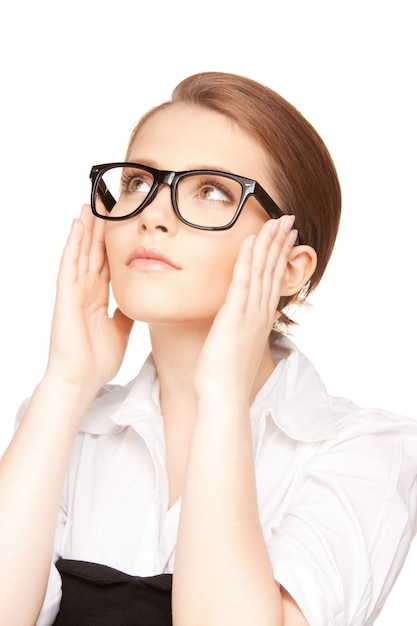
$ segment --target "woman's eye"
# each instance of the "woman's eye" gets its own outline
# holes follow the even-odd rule
[[[136,193],[140,192],[141,193],[148,193],[150,189],[150,184],[146,181],[141,178],[137,177],[133,177],[128,180],[125,186],[127,191]]]
[[[233,201],[233,197],[231,193],[226,189],[218,185],[208,184],[204,184],[199,190],[199,197],[204,200],[216,201],[221,202],[229,202]]]

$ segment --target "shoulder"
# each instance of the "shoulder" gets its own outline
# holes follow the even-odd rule
[[[409,457],[417,468],[417,420],[412,418],[393,413],[383,409],[361,407],[357,406],[351,401],[344,398],[330,396],[330,407],[336,429],[336,439],[339,443],[346,442],[362,441],[372,446],[371,452],[382,451],[388,452],[396,448],[400,449],[402,454]]]
[[[361,437],[374,437],[382,441],[387,440],[398,441],[405,440],[406,448],[416,445],[417,427],[417,419],[403,416],[378,408],[359,407],[349,399],[330,395],[318,372],[306,356],[288,339],[282,337],[272,342],[272,353],[278,365],[270,381],[270,403],[277,425],[293,438],[302,441],[317,442],[321,440],[347,441]]]

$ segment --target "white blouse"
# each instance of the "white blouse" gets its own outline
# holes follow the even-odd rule
[[[272,346],[276,367],[250,407],[260,520],[276,579],[294,598],[311,626],[362,626],[373,623],[401,569],[417,527],[417,421],[379,410],[358,408],[348,400],[329,396],[314,367],[289,339],[275,337]],[[101,563],[133,575],[147,576],[173,572],[177,531],[181,501],[168,509],[168,488],[163,425],[159,404],[159,385],[151,355],[137,377],[126,386],[107,385],[100,392],[87,413],[73,448],[56,532],[54,562],[59,557]],[[52,563],[48,588],[38,626],[52,625],[59,608],[61,593],[60,576]],[[17,415],[19,420],[25,411],[25,402]]]

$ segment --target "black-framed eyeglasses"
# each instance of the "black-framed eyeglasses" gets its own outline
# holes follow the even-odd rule
[[[97,165],[93,166],[90,173],[92,183],[91,204],[92,211],[97,217],[108,220],[124,220],[132,218],[141,213],[153,201],[161,184],[167,184],[171,190],[171,200],[173,209],[178,218],[187,225],[194,228],[213,231],[229,229],[234,225],[240,214],[245,203],[253,195],[271,218],[280,218],[285,214],[264,189],[254,180],[230,173],[213,170],[191,170],[178,172],[161,170],[133,162],[118,162]],[[96,201],[98,195],[103,205]]]

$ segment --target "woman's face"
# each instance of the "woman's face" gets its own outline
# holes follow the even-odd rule
[[[259,231],[268,216],[252,196],[246,203],[238,220],[231,229],[223,231],[203,231],[185,225],[176,216],[172,207],[169,186],[162,186],[152,203],[139,215],[129,220],[118,222],[106,222],[105,239],[110,268],[113,293],[120,309],[130,318],[151,323],[211,323],[225,299],[237,254],[244,238]],[[128,160],[166,170],[179,171],[199,168],[226,171],[255,179],[274,197],[273,190],[267,176],[267,158],[263,149],[234,123],[222,115],[204,108],[181,105],[172,105],[153,115],[140,129],[129,150]],[[167,256],[168,263],[143,256]]]

